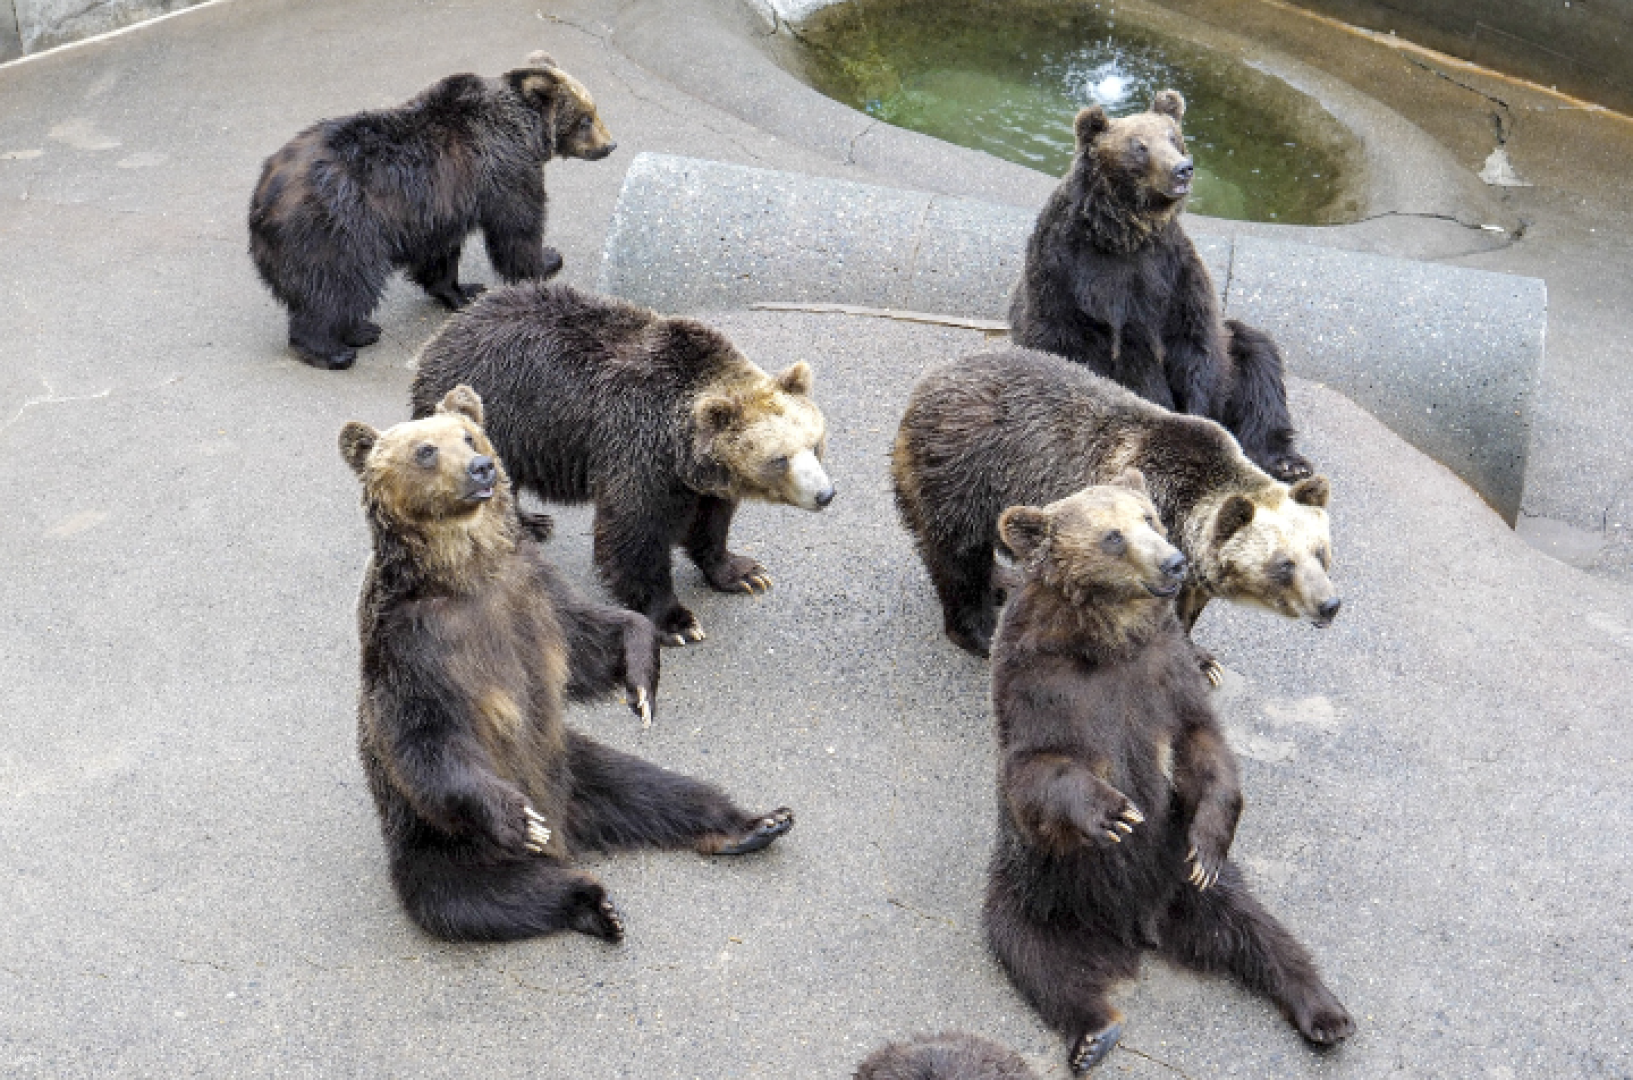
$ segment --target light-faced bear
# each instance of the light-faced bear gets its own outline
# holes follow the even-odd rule
[[[1036,1075],[1016,1053],[995,1043],[961,1032],[952,1031],[933,1036],[922,1036],[909,1041],[891,1043],[877,1050],[857,1067],[853,1080],[1037,1080]]]
[[[759,562],[730,552],[725,543],[738,503],[750,499],[821,511],[835,494],[824,467],[827,425],[810,396],[812,374],[802,361],[771,377],[743,356],[724,335],[694,320],[664,317],[647,309],[559,285],[530,284],[492,291],[447,323],[423,350],[411,393],[414,416],[427,415],[444,392],[461,383],[473,386],[486,402],[487,429],[517,486],[548,502],[595,504],[594,559],[616,599],[653,620],[668,645],[703,640],[704,630],[674,594],[670,548],[681,544],[715,590],[755,594],[771,587],[770,575]]]
[[[1114,485],[1091,487],[1045,507],[1013,506],[1000,517],[1001,536],[1018,561],[1011,595],[1003,610],[992,649],[992,698],[999,744],[999,824],[983,916],[990,946],[1021,995],[1070,1043],[1070,1068],[1083,1072],[1100,1062],[1120,1037],[1123,1017],[1106,996],[1116,984],[1134,977],[1146,948],[1200,972],[1225,974],[1273,1000],[1310,1042],[1330,1045],[1348,1036],[1355,1027],[1302,946],[1254,899],[1228,855],[1243,804],[1235,763],[1171,601],[1183,577],[1185,557],[1167,541],[1138,471],[1130,470]]]
[[[980,655],[987,653],[1002,583],[994,578],[998,517],[1009,505],[1045,505],[1085,486],[1110,481],[1128,467],[1142,469],[1165,526],[1190,560],[1191,572],[1178,604],[1188,632],[1211,597],[1261,606],[1284,616],[1327,626],[1341,606],[1328,575],[1332,559],[1327,512],[1329,485],[1324,477],[1307,478],[1290,486],[1274,480],[1249,462],[1229,433],[1212,421],[1167,411],[1060,357],[1014,349],[969,357],[929,371],[914,387],[893,448],[892,470],[898,510],[915,540],[942,604],[946,633],[957,645]],[[1204,669],[1217,680],[1217,665],[1199,650]]]
[[[564,701],[597,699],[622,686],[633,709],[648,720],[655,702],[660,659],[655,630],[643,616],[580,598],[519,531],[507,479],[484,433],[480,400],[466,387],[451,391],[428,418],[380,430],[349,422],[340,434],[341,454],[360,478],[373,544],[357,610],[362,653],[358,748],[379,815],[395,889],[411,917],[429,933],[450,940],[507,940],[571,929],[617,942],[623,926],[602,885],[570,864],[580,852],[646,846],[728,855],[760,850],[792,826],[790,811],[748,815],[716,788],[598,744],[562,724]]]
[[[543,165],[556,157],[602,159],[615,148],[587,90],[543,53],[534,53],[528,65],[491,80],[465,73],[445,78],[403,105],[321,122],[305,130],[265,161],[249,212],[250,251],[262,279],[289,312],[289,346],[307,363],[334,370],[351,366],[358,348],[375,343],[382,333],[370,316],[393,269],[400,267],[431,296],[456,311],[483,289],[456,279],[465,237],[480,228],[492,266],[505,282],[548,278],[562,267],[561,255],[543,244],[546,210]]]
[[[1011,299],[1010,322],[1016,344],[1064,356],[1116,381],[1162,407],[1219,421],[1236,436],[1249,458],[1279,480],[1292,481],[1311,475],[1313,467],[1293,449],[1294,430],[1287,405],[1282,358],[1270,336],[1236,321],[1222,322],[1216,293],[1207,270],[1179,223],[1180,213],[1195,173],[1180,127],[1186,104],[1177,91],[1163,90],[1144,113],[1113,120],[1097,105],[1080,111],[1075,122],[1077,152],[1071,168],[1042,210],[1029,242],[1023,274]]]

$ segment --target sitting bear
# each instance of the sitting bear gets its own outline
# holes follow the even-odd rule
[[[394,267],[402,267],[431,296],[457,311],[482,289],[456,280],[462,244],[469,233],[480,228],[493,269],[507,282],[549,278],[563,265],[559,253],[543,245],[546,204],[542,165],[556,156],[601,159],[615,148],[585,88],[542,53],[533,53],[527,66],[490,80],[466,73],[445,78],[402,106],[322,122],[303,131],[266,161],[250,205],[251,254],[264,282],[289,311],[289,344],[302,360],[320,368],[343,369],[354,363],[357,348],[375,343],[382,332],[369,318]]]
[[[1169,412],[1058,356],[1010,349],[958,361],[926,373],[914,388],[893,449],[892,470],[898,510],[915,540],[942,602],[946,634],[964,649],[985,656],[994,624],[998,590],[993,555],[1000,512],[1011,505],[1048,503],[1090,484],[1107,482],[1129,466],[1144,470],[1163,521],[1191,562],[1191,574],[1179,603],[1188,632],[1211,596],[1250,603],[1325,627],[1341,607],[1328,576],[1331,563],[1326,478],[1306,478],[1289,487],[1255,468],[1228,433],[1212,421]],[[1203,653],[1203,669],[1218,680],[1217,666]]]
[[[1180,129],[1186,103],[1177,91],[1159,92],[1146,113],[1110,120],[1099,106],[1082,109],[1075,121],[1077,152],[1073,165],[1042,211],[1029,242],[1023,274],[1011,301],[1010,320],[1016,344],[1062,355],[1116,381],[1163,407],[1219,421],[1236,436],[1249,458],[1279,480],[1292,481],[1312,474],[1310,463],[1292,449],[1293,430],[1287,404],[1281,355],[1268,335],[1238,322],[1221,323],[1217,296],[1208,272],[1178,221],[1194,172]]]
[[[482,429],[482,403],[467,387],[448,393],[431,417],[378,432],[364,423],[348,423],[339,437],[343,457],[359,476],[374,543],[357,610],[361,643],[359,751],[380,818],[396,892],[412,917],[429,933],[450,940],[506,940],[570,929],[618,942],[623,926],[602,885],[568,863],[577,852],[646,845],[728,855],[760,850],[793,825],[787,808],[759,816],[744,813],[716,788],[598,744],[562,724],[563,699],[592,700],[622,683],[635,711],[649,719],[660,667],[655,630],[645,617],[578,598],[518,528],[507,479]]]
[[[715,590],[756,594],[769,588],[772,580],[761,563],[727,551],[727,533],[740,499],[750,498],[821,511],[835,494],[823,464],[825,418],[810,398],[811,370],[801,361],[772,378],[740,354],[724,335],[703,325],[559,285],[528,284],[491,292],[447,324],[423,349],[412,391],[414,416],[425,416],[453,385],[469,384],[485,399],[489,432],[517,487],[550,502],[595,504],[594,557],[600,572],[619,602],[650,617],[670,646],[700,641],[705,635],[695,616],[676,599],[671,574],[671,547],[681,544]]]
[[[1348,1013],[1321,980],[1306,950],[1253,898],[1228,854],[1242,806],[1237,769],[1170,601],[1185,574],[1185,557],[1167,542],[1138,472],[1132,469],[1114,485],[1091,487],[1044,508],[1012,507],[1000,519],[1001,536],[1019,561],[1014,590],[1002,613],[993,646],[992,699],[999,742],[999,825],[983,914],[989,945],[1023,997],[1071,1043],[1069,1065],[1082,1072],[1099,1063],[1120,1037],[1122,1017],[1106,998],[1113,985],[1136,976],[1144,948],[1199,971],[1226,974],[1275,1001],[1308,1041],[1334,1044],[1355,1030]]]
[[[947,1032],[936,1036],[923,1036],[907,1042],[891,1043],[877,1050],[860,1064],[852,1080],[1037,1080],[1036,1075],[1016,1053],[992,1042],[960,1032]]]

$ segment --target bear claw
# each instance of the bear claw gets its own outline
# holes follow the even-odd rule
[[[742,855],[762,850],[793,827],[794,817],[790,808],[782,807],[772,813],[754,821],[748,833],[740,839],[717,850],[716,855]]]
[[[547,825],[544,818],[535,811],[532,806],[524,807],[524,812],[527,819],[527,829],[528,839],[525,845],[528,850],[536,854],[544,854],[553,832]]]
[[[1194,865],[1186,880],[1191,884],[1195,885],[1200,892],[1204,892],[1216,884],[1220,875],[1220,870],[1216,868],[1210,870],[1198,857],[1197,849],[1193,846],[1187,853],[1186,860]]]
[[[619,944],[624,937],[625,929],[620,914],[609,898],[603,896],[595,908],[583,912],[574,920],[574,929],[591,936],[597,937],[611,944]]]
[[[1113,1023],[1098,1032],[1084,1035],[1075,1046],[1069,1058],[1069,1065],[1074,1072],[1085,1072],[1100,1064],[1120,1039],[1121,1023]]]
[[[1216,659],[1210,657],[1202,662],[1202,672],[1212,686],[1216,688],[1223,685],[1223,669]]]

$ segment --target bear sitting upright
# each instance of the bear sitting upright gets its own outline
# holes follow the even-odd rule
[[[1185,628],[1189,631],[1211,597],[1248,603],[1325,627],[1342,605],[1330,581],[1329,484],[1324,477],[1306,478],[1288,487],[1253,466],[1227,432],[1211,420],[1171,413],[1060,357],[1015,349],[970,357],[925,373],[913,390],[892,452],[892,472],[898,509],[917,545],[942,602],[946,634],[964,649],[986,655],[996,615],[995,549],[1000,512],[1011,505],[1048,503],[1090,484],[1109,482],[1129,466],[1143,470],[1164,523],[1191,562],[1191,574],[1179,602]],[[1203,667],[1217,680],[1217,665],[1203,653]]]
[[[1180,212],[1195,172],[1179,127],[1186,105],[1177,90],[1158,92],[1147,113],[1111,120],[1098,105],[1080,111],[1075,122],[1077,151],[1074,163],[1041,212],[1029,242],[1023,274],[1011,299],[1010,322],[1016,344],[1062,355],[1112,379],[1165,408],[1217,420],[1235,435],[1250,459],[1277,479],[1292,481],[1312,474],[1312,465],[1293,449],[1294,432],[1287,405],[1281,357],[1269,335],[1235,321],[1221,323],[1218,299],[1207,270],[1179,223]]]
[[[760,817],[744,813],[716,788],[600,745],[562,724],[563,699],[593,700],[622,683],[634,710],[649,719],[658,679],[659,652],[652,624],[638,614],[583,601],[544,560],[532,540],[519,535],[508,482],[482,430],[482,403],[467,387],[451,390],[431,417],[378,432],[364,423],[347,423],[339,438],[342,456],[360,477],[374,544],[357,609],[362,652],[358,747],[380,818],[396,892],[411,915],[428,933],[451,940],[506,940],[570,929],[617,942],[623,926],[602,885],[567,864],[576,852],[638,846],[682,847],[722,856],[760,850],[793,825],[787,808]]]
[[[1209,703],[1209,693],[1169,601],[1183,579],[1185,558],[1165,539],[1139,473],[1131,469],[1116,485],[1092,487],[1044,508],[1012,507],[1001,517],[1000,532],[1019,562],[1016,587],[1002,613],[993,649],[992,695],[1000,752],[998,838],[990,869],[984,919],[990,946],[1021,994],[1071,1043],[1069,1064],[1083,1072],[1101,1061],[1120,1036],[1122,1017],[1106,998],[1110,988],[1137,973],[1142,949],[1154,948],[1174,962],[1205,972],[1228,974],[1275,1001],[1307,1040],[1326,1045],[1347,1037],[1355,1027],[1300,943],[1254,900],[1228,854],[1242,805],[1235,761]]]
[[[557,285],[530,284],[492,291],[446,325],[423,349],[412,390],[414,416],[427,416],[441,395],[462,382],[475,388],[487,404],[488,430],[516,485],[546,501],[595,504],[594,559],[616,599],[652,619],[670,646],[700,641],[705,635],[695,616],[675,597],[670,548],[681,544],[715,590],[755,594],[771,587],[771,577],[759,562],[726,549],[727,533],[740,499],[757,499],[822,511],[835,494],[823,465],[826,431],[823,415],[810,398],[812,371],[801,361],[772,378],[738,352],[724,335],[696,321],[661,316],[651,310]]]
[[[615,148],[586,89],[543,53],[534,53],[528,65],[493,80],[463,73],[443,79],[402,106],[322,122],[303,131],[267,160],[250,203],[251,255],[264,282],[289,311],[289,344],[301,359],[320,368],[343,369],[354,363],[357,348],[376,343],[381,329],[369,318],[394,267],[402,267],[429,295],[456,311],[483,289],[457,281],[461,249],[467,234],[480,228],[493,269],[507,282],[549,278],[563,265],[560,253],[543,245],[546,205],[542,166],[556,156],[600,160]]]

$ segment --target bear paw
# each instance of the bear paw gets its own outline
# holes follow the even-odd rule
[[[577,931],[603,940],[611,944],[617,944],[622,941],[625,931],[621,916],[609,898],[602,894],[599,899],[581,910],[572,921],[572,928]]]
[[[1121,1023],[1112,1023],[1100,1031],[1083,1035],[1078,1041],[1069,1055],[1069,1065],[1073,1072],[1086,1072],[1100,1064],[1120,1039]]]
[[[781,807],[775,811],[750,823],[748,831],[738,839],[720,848],[714,853],[720,855],[742,855],[762,850],[793,827],[794,817],[790,807]]]
[[[1355,1033],[1356,1026],[1346,1009],[1325,986],[1317,984],[1303,995],[1294,1005],[1291,1011],[1291,1018],[1302,1035],[1311,1042],[1323,1046],[1333,1045]]]
[[[291,343],[293,350],[299,359],[309,365],[322,370],[345,370],[353,365],[357,357],[356,348],[344,347],[321,352],[300,344]]]
[[[1224,857],[1222,853],[1216,856],[1202,855],[1195,846],[1191,846],[1185,859],[1191,868],[1186,880],[1200,891],[1204,892],[1216,884],[1224,865]]]
[[[553,536],[554,524],[553,519],[549,514],[518,509],[516,517],[520,526],[536,543],[542,545],[547,544]]]
[[[380,340],[382,333],[381,326],[369,320],[364,320],[350,328],[340,335],[343,343],[348,346],[355,348],[361,348],[374,345]]]
[[[1285,483],[1292,483],[1314,475],[1314,467],[1306,458],[1291,449],[1269,453],[1262,463],[1262,467],[1274,478]]]
[[[745,556],[730,555],[718,565],[704,569],[705,576],[711,586],[718,591],[753,595],[769,591],[773,583],[768,571],[754,559]]]
[[[1102,839],[1111,843],[1120,843],[1124,837],[1132,833],[1135,827],[1146,822],[1143,813],[1126,798],[1113,790],[1109,797],[1099,805],[1087,807],[1082,819],[1076,822],[1080,831],[1089,839],[1097,842]]]
[[[705,640],[706,635],[696,618],[687,608],[677,606],[672,612],[661,620],[655,620],[659,628],[661,645],[679,647]]]

